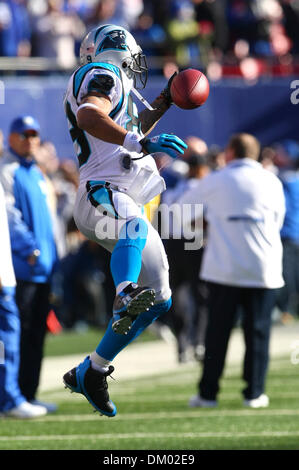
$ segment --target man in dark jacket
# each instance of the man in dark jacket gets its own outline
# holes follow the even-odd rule
[[[49,298],[51,277],[57,258],[56,246],[54,237],[52,216],[47,201],[47,188],[45,180],[34,160],[34,155],[37,151],[40,144],[39,125],[35,119],[30,116],[22,116],[12,122],[9,135],[9,150],[0,163],[0,178],[5,192],[14,268],[17,281],[16,297],[21,319],[21,355],[19,377],[20,388],[23,394],[29,402],[36,403],[36,393],[38,388],[46,329],[46,321],[49,310]],[[47,411],[54,411],[51,407]]]

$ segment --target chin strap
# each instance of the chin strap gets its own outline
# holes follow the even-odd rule
[[[141,94],[140,94],[133,86],[131,90],[135,95],[145,106],[146,107],[150,110],[153,111],[154,109],[147,101],[145,98],[143,98]]]

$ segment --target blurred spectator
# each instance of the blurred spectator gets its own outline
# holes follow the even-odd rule
[[[52,181],[54,185],[57,199],[57,214],[61,222],[62,228],[62,235],[65,241],[65,254],[71,249],[68,236],[68,227],[73,216],[73,211],[77,189],[79,182],[79,177],[78,168],[74,160],[68,159],[64,159],[60,161],[58,169],[52,177]]]
[[[4,138],[2,130],[0,128],[0,159],[3,155],[4,149]]]
[[[175,0],[171,2],[167,26],[167,31],[169,38],[169,53],[173,56],[180,67],[185,67],[193,63],[196,63],[202,65],[200,58],[198,26],[195,16],[194,6],[191,0]]]
[[[248,43],[248,52],[254,56],[267,57],[286,55],[290,50],[292,46],[292,42],[286,33],[284,25],[284,12],[278,0],[231,0],[228,12],[228,18],[230,30],[231,50],[240,39]]]
[[[46,330],[46,320],[50,310],[49,299],[51,279],[57,259],[57,254],[53,231],[52,217],[47,198],[47,187],[45,179],[34,160],[40,146],[40,127],[37,121],[31,116],[21,116],[11,123],[9,134],[9,149],[7,153],[1,160],[0,178],[4,188],[6,198],[14,268],[17,281],[16,298],[21,320],[21,355],[19,377],[19,382],[22,393],[29,402],[36,403],[36,395],[38,387],[43,353],[43,347]],[[57,406],[50,404],[45,404],[46,409],[50,412],[55,410]]]
[[[75,163],[73,159],[69,159],[65,158],[67,159],[62,159],[60,163],[59,169],[65,181],[71,183],[76,189],[79,185],[79,173],[77,164]]]
[[[163,66],[163,75],[168,81],[172,75],[176,72],[179,72],[179,68],[178,66],[173,60],[169,59],[167,60],[166,60]]]
[[[188,146],[188,148],[186,149],[182,157],[187,163],[189,160],[190,156],[199,155],[203,155],[207,154],[208,150],[208,146],[204,140],[196,136],[188,136],[185,140]]]
[[[275,156],[275,152],[273,148],[269,147],[266,147],[262,149],[261,154],[259,160],[263,167],[263,168],[268,170],[272,172],[277,175],[278,173],[278,169],[276,165],[274,163]]]
[[[220,147],[216,145],[212,145],[209,149],[207,153],[207,158],[209,166],[213,172],[214,171],[224,168],[226,165],[225,153]]]
[[[286,324],[299,315],[299,144],[295,142],[287,142],[287,150],[289,147],[290,162],[289,167],[280,171],[279,177],[283,185],[284,193],[286,201],[286,214],[283,226],[281,231],[281,235],[283,246],[283,274],[285,285],[281,290],[278,301],[278,305],[282,313],[281,321]]]
[[[234,44],[238,39],[242,39],[248,43],[251,46],[256,39],[260,39],[265,37],[267,33],[266,29],[263,24],[259,24],[255,15],[252,9],[253,1],[251,0],[230,0],[229,4],[228,13],[228,20],[229,24],[230,32],[231,49],[233,49]]]
[[[5,2],[0,0],[0,56],[30,56],[31,50],[31,46],[30,41],[31,37],[30,22],[28,13],[26,7],[26,2],[23,0],[7,0]]]
[[[87,21],[87,29],[89,30],[102,24],[113,24],[121,26],[128,30],[130,30],[135,27],[137,20],[143,9],[143,0],[99,0],[95,5],[91,14]]]
[[[53,227],[53,233],[55,238],[58,256],[61,257],[65,255],[66,249],[66,240],[64,226],[63,222],[59,216],[57,204],[58,202],[55,187],[52,180],[53,175],[57,170],[59,165],[59,161],[56,154],[55,146],[50,142],[41,142],[39,147],[35,154],[35,160],[43,175],[47,188],[47,197],[48,205],[51,211]]]
[[[75,51],[75,44],[76,40],[80,41],[84,35],[86,31],[85,25],[74,12],[63,11],[63,0],[48,0],[48,11],[43,15],[33,17],[32,21],[33,25],[33,36],[32,40],[33,46],[33,55],[43,57],[56,59],[59,65],[63,68],[71,68],[75,66],[77,62]]]
[[[86,22],[86,18],[88,18],[92,11],[94,7],[98,2],[98,0],[65,0],[64,5],[64,11],[75,13],[82,19],[82,21]]]
[[[135,25],[131,31],[137,43],[141,45],[144,53],[147,57],[151,57],[156,59],[160,57],[165,52],[165,48],[167,43],[167,36],[165,31],[160,24],[154,23],[154,19],[152,15],[148,12],[143,12],[139,17]],[[151,76],[155,73],[159,73],[161,68],[161,62],[156,60],[154,62],[152,58],[150,73],[151,71]]]
[[[206,153],[208,149],[207,144],[200,138],[196,136],[188,136],[185,140],[188,146],[183,156],[174,160],[169,157],[169,156],[162,154],[163,161],[159,168],[160,173],[164,178],[166,183],[166,187],[169,189],[175,188],[178,183],[183,179],[186,178],[189,170],[188,160],[190,156],[195,154],[202,155]],[[162,192],[162,201],[164,200],[164,196]]]
[[[150,14],[153,18],[153,22],[160,25],[165,29],[166,29],[166,25],[169,19],[169,14],[173,0],[143,0],[144,6],[144,11],[150,13]]]
[[[220,58],[228,47],[229,33],[226,15],[227,1],[225,0],[192,0],[195,8],[195,17],[198,24],[201,48],[202,46],[209,47],[213,52],[213,56]],[[207,51],[209,56],[211,55],[210,51]]]
[[[170,287],[173,293],[171,310],[167,313],[168,323],[171,326],[177,340],[178,362],[185,362],[195,357],[195,358],[202,361],[205,348],[205,335],[208,315],[207,308],[207,302],[208,290],[205,282],[199,279],[200,268],[202,260],[203,248],[192,250],[186,250],[185,245],[186,240],[183,235],[182,229],[172,225],[170,232],[170,238],[164,242],[168,258],[169,264]],[[189,169],[187,178],[178,183],[174,189],[166,190],[163,202],[169,206],[175,203],[186,192],[192,189],[196,185],[198,180],[204,178],[210,171],[205,154],[198,154],[188,155]],[[188,301],[186,305],[182,300],[182,287],[187,287],[187,295]],[[204,236],[201,228],[201,232],[198,236],[203,240]],[[205,141],[201,141],[203,149]]]
[[[223,53],[227,50],[229,42],[228,29],[226,15],[226,2],[218,0],[186,0],[182,1],[173,1],[169,7],[169,20],[167,26],[167,30],[170,40],[170,49],[180,67],[192,64],[200,65],[202,67],[207,67],[212,58],[221,60]]]
[[[51,176],[58,170],[59,161],[56,155],[56,151],[54,145],[49,142],[41,142],[38,149],[35,153],[34,157],[36,162],[43,174],[45,181],[47,185],[47,191],[48,203],[51,210],[53,219],[57,218],[56,217],[57,211],[57,197],[56,199],[55,189],[51,180]]]
[[[137,21],[143,10],[144,4],[143,0],[117,0],[117,7],[116,11],[118,16],[122,18],[123,21],[122,26],[126,28],[126,24],[129,30],[130,30],[136,26]]]
[[[39,150],[35,157],[39,165],[44,173],[51,177],[57,172],[60,164],[56,149],[54,143],[50,141],[42,141],[40,145]]]
[[[99,0],[94,6],[93,10],[91,12],[90,17],[86,19],[87,26],[87,30],[90,30],[102,24],[114,24],[122,26],[121,22],[121,18],[116,17],[116,12],[117,0]]]
[[[299,53],[299,0],[280,0],[280,4],[283,10],[284,16],[284,24],[287,35],[291,39],[292,43],[292,47],[291,51],[294,55]]]
[[[114,299],[115,290],[109,267],[110,259],[110,254],[99,245],[86,239],[75,251],[71,252],[62,260],[59,272],[61,276],[61,295],[62,293],[60,318],[65,328],[73,328],[80,332],[84,331],[91,325],[97,327],[105,328],[110,318],[110,314]]]
[[[53,221],[53,229],[60,261],[59,267],[54,274],[51,295],[51,302],[55,305],[55,309],[60,320],[65,328],[74,328],[79,332],[84,332],[89,325],[103,326],[106,321],[107,310],[106,303],[107,299],[113,302],[114,298],[114,291],[108,288],[109,271],[106,260],[105,253],[90,242],[86,242],[85,238],[79,233],[74,224],[72,216],[75,198],[79,180],[78,168],[74,160],[69,159],[59,160],[53,142],[43,141],[35,155],[35,159],[42,171],[47,184],[49,205],[54,212]]]
[[[213,173],[198,182],[197,188],[184,194],[179,203],[184,204],[204,203],[205,215],[208,225],[208,234],[201,272],[201,278],[209,282],[209,317],[205,344],[206,348],[203,371],[199,385],[198,395],[191,398],[189,406],[200,407],[216,407],[219,388],[219,381],[223,372],[229,339],[239,308],[243,310],[243,326],[245,342],[245,353],[243,369],[243,376],[246,386],[243,391],[244,405],[254,408],[267,407],[270,399],[264,394],[269,355],[269,343],[272,311],[276,300],[276,289],[283,285],[282,270],[282,249],[280,233],[285,213],[285,204],[282,185],[276,176],[263,168],[257,161],[260,153],[259,142],[250,134],[237,134],[231,138],[226,150],[226,158],[228,163],[224,169]]]
[[[5,198],[3,189],[0,182],[0,209],[1,231],[0,256],[1,261],[0,266],[0,388],[1,392],[0,397],[0,412],[2,417],[5,416],[22,419],[38,417],[46,414],[47,410],[43,407],[30,404],[22,394],[19,387],[18,379],[20,356],[20,320],[18,311],[15,300],[15,289],[16,281],[12,263],[11,248],[6,210],[5,205]]]
[[[164,178],[167,188],[174,188],[178,183],[181,179],[185,178],[188,171],[188,165],[182,158],[178,158],[174,161],[172,158],[165,154],[161,153],[161,155],[157,156],[156,160],[161,176]],[[163,201],[163,192],[161,197]]]
[[[69,250],[67,234],[67,227],[72,217],[72,215],[78,182],[78,170],[74,160],[66,159],[60,162],[56,149],[53,143],[45,140],[41,144],[35,158],[44,175],[48,188],[48,195],[49,205],[51,208],[53,216],[54,231],[57,247],[59,257],[61,258],[66,255]]]

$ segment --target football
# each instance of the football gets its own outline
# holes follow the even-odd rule
[[[186,109],[194,109],[204,104],[207,99],[209,95],[209,84],[208,80],[204,74],[200,71],[196,69],[189,68],[180,72],[179,74],[175,76],[171,83],[170,92],[173,101],[179,108]]]

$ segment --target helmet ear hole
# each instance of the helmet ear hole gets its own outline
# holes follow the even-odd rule
[[[128,66],[126,61],[125,60],[122,64],[122,68],[124,68],[124,69],[128,67],[126,66]]]

